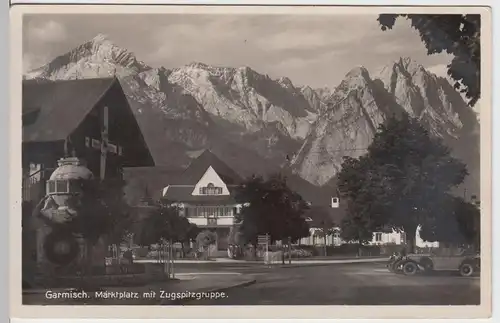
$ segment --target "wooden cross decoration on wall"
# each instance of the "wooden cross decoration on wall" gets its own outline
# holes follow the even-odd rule
[[[109,109],[106,105],[103,108],[103,121],[101,125],[101,136],[100,140],[87,137],[85,139],[85,145],[88,147],[101,150],[100,163],[100,179],[104,180],[105,176],[106,166],[106,162],[108,153],[113,153],[122,156],[123,154],[123,149],[121,146],[113,144],[109,141],[108,126],[109,128]]]

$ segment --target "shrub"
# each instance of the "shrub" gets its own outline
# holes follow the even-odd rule
[[[289,258],[291,255],[291,258],[305,258],[312,257],[313,255],[313,253],[311,251],[303,249],[292,249],[289,256],[289,254],[287,250],[284,254],[285,259],[286,258]]]
[[[144,258],[147,257],[148,253],[149,253],[149,249],[145,247],[138,247],[140,248],[136,248],[135,251],[136,257],[140,258]]]
[[[201,246],[205,248],[215,243],[217,238],[216,233],[208,230],[204,230],[199,233],[196,238],[196,242],[198,246]]]

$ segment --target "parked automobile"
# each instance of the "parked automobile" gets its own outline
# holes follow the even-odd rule
[[[386,265],[389,271],[396,273],[402,273],[402,261],[406,259],[404,255],[400,253],[396,252],[390,256],[390,257]]]
[[[479,254],[470,252],[467,250],[459,250],[453,251],[448,250],[432,252],[427,254],[410,254],[403,258],[405,259],[399,261],[398,265],[399,265],[403,274],[408,275],[413,275],[419,272],[446,271],[457,271],[462,276],[467,277],[480,273],[480,258]]]

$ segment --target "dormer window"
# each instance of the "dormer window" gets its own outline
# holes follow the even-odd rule
[[[220,195],[224,192],[223,191],[222,187],[215,187],[213,183],[209,183],[206,187],[200,187],[200,194],[203,195]]]
[[[339,206],[339,198],[337,197],[332,197],[331,200],[331,208],[338,208]]]

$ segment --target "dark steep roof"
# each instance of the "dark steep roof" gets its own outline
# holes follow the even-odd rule
[[[205,150],[202,154],[192,161],[185,171],[183,172],[175,183],[165,183],[168,184],[195,185],[200,180],[210,166],[213,168],[226,185],[231,184],[236,184],[242,181],[241,177],[225,163],[209,150]]]
[[[340,226],[343,218],[345,217],[346,211],[342,206],[338,208],[332,208],[326,205],[324,206],[313,206],[303,214],[303,217],[311,219],[313,221],[308,221],[309,227],[312,228],[322,228],[325,224],[329,226],[336,227]]]
[[[175,182],[176,180],[182,172],[182,168],[176,168],[161,166],[156,166],[154,167],[125,167],[123,170],[123,175],[126,182],[125,191],[125,197],[128,203],[135,205],[140,202],[146,188],[150,193],[152,198],[156,201],[162,198],[162,192],[167,183]]]
[[[97,78],[93,79],[84,79],[59,81],[39,80],[24,80],[22,87],[22,104],[23,118],[27,121],[23,125],[23,142],[46,142],[64,140],[79,124],[117,80],[116,78]]]

